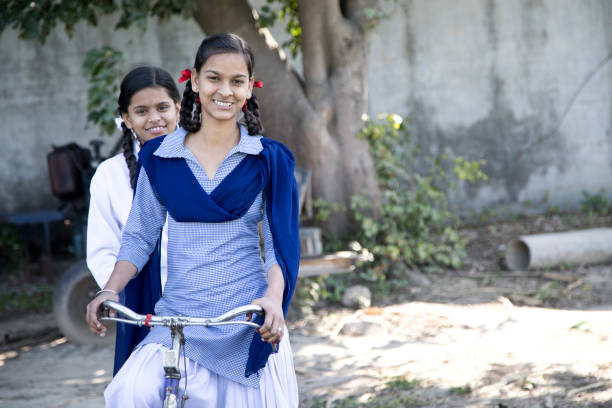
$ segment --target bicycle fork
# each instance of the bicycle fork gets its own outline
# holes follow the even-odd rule
[[[178,398],[179,384],[181,377],[180,366],[179,368],[180,352],[181,346],[184,345],[184,337],[182,327],[178,325],[173,327],[171,325],[172,341],[172,349],[164,351],[163,364],[165,375],[165,391],[163,408],[178,408]],[[181,407],[184,407],[185,402],[188,398],[185,391],[182,400]]]

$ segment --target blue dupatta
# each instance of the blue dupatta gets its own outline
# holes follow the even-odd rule
[[[294,158],[290,150],[280,143],[266,138],[260,138],[263,150],[257,155],[248,154],[209,195],[205,192],[183,158],[163,158],[153,154],[165,139],[165,136],[148,141],[139,152],[139,169],[144,166],[154,191],[171,216],[178,222],[223,222],[238,219],[246,213],[262,189],[265,195],[267,217],[270,225],[276,259],[282,270],[285,282],[282,307],[286,317],[297,279],[300,254],[298,223],[298,192],[294,174]],[[122,293],[121,300],[127,306],[140,313],[150,313],[161,296],[161,286],[159,268],[159,242],[150,260],[136,278],[130,281]],[[148,329],[118,323],[115,358],[115,373],[119,370],[134,348],[148,334]],[[255,333],[249,352],[245,373],[247,377],[264,367],[273,348]]]

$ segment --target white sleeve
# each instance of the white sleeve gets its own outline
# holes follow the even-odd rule
[[[104,287],[114,269],[121,242],[121,224],[112,210],[110,195],[111,187],[105,173],[107,168],[99,168],[92,179],[90,187],[90,200],[87,224],[87,265],[100,288]],[[125,198],[129,200],[130,196]]]
[[[167,213],[166,209],[160,201],[149,180],[145,168],[141,168],[138,178],[136,191],[125,226],[122,231],[121,244],[117,257],[117,261],[122,260],[126,260],[133,264],[140,272],[149,260],[152,253],[161,234],[167,218]]]

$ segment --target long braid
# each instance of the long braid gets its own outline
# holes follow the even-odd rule
[[[201,104],[197,102],[197,94],[192,89],[191,84],[191,80],[187,80],[181,104],[180,115],[180,126],[189,132],[194,133],[200,129],[201,125]]]
[[[127,164],[129,171],[130,180],[130,184],[133,190],[135,184],[135,180],[137,165],[137,160],[134,151],[134,144],[131,131],[127,127],[124,122],[122,125],[122,134],[123,132],[122,142],[123,154]]]
[[[251,98],[247,99],[246,108],[244,112],[244,118],[245,122],[249,135],[257,135],[262,133],[264,129],[259,114],[259,105],[255,94],[251,94]]]

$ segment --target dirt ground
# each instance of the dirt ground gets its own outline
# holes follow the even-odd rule
[[[431,269],[411,272],[410,285],[402,296],[375,302],[375,306],[360,310],[336,308],[288,322],[303,407],[349,407],[364,406],[413,407],[475,407],[520,408],[612,407],[612,265],[565,267],[550,270],[512,272],[504,269],[502,259],[505,242],[522,234],[612,225],[610,218],[560,215],[516,220],[462,231],[469,240],[467,263],[458,271]],[[29,327],[44,327],[44,331],[33,331],[32,338],[2,346],[0,350],[0,406],[90,408],[103,407],[102,391],[111,378],[113,346],[74,346],[59,335],[50,315],[25,317],[21,322],[7,321],[0,322],[4,334]],[[389,380],[399,378],[411,385],[393,393],[393,401],[386,405],[378,404],[390,388]]]

